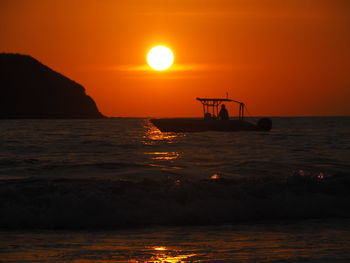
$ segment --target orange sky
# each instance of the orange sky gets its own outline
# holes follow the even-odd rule
[[[227,91],[231,98],[245,102],[252,115],[269,116],[350,115],[350,1],[346,0],[156,0],[92,0],[0,0],[0,52],[13,52],[31,55],[50,67],[83,85],[96,102],[101,112],[108,116],[152,116],[157,117],[190,116],[200,116],[202,108],[195,97],[225,97]],[[175,64],[171,71],[157,72],[145,68],[147,52],[153,45],[165,44],[175,52]]]

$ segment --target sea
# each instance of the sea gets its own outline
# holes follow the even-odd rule
[[[92,120],[1,120],[0,127],[0,262],[274,262],[350,262],[350,117],[274,117],[272,131],[163,133],[153,126],[148,118],[111,118]],[[254,123],[256,118],[247,118]]]

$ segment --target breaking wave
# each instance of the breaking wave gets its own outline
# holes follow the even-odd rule
[[[349,174],[339,173],[329,176],[322,174],[313,175],[303,171],[299,171],[284,179],[266,176],[258,178],[223,178],[218,175],[213,176],[207,180],[179,180],[171,179],[158,181],[146,179],[140,182],[117,180],[71,179],[26,179],[4,180],[0,181],[0,229],[99,229],[156,225],[187,225],[220,224],[250,221],[319,218],[334,217],[341,218],[350,217],[350,178]]]

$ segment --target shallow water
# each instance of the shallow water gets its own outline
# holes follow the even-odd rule
[[[310,262],[350,262],[350,220],[328,220],[324,221],[310,220],[294,222],[273,222],[256,224],[191,227],[162,227],[142,229],[95,232],[54,232],[50,231],[32,232],[1,232],[0,251],[1,260],[8,262],[158,262]]]

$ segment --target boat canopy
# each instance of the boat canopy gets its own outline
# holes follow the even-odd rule
[[[217,118],[219,114],[219,110],[218,107],[224,102],[231,102],[238,103],[239,105],[239,114],[238,118],[243,121],[244,115],[244,104],[245,103],[234,100],[227,98],[201,98],[197,97],[196,99],[202,103],[203,107],[204,119],[208,118],[206,117],[211,115],[213,119]],[[211,111],[212,113],[209,112]]]

